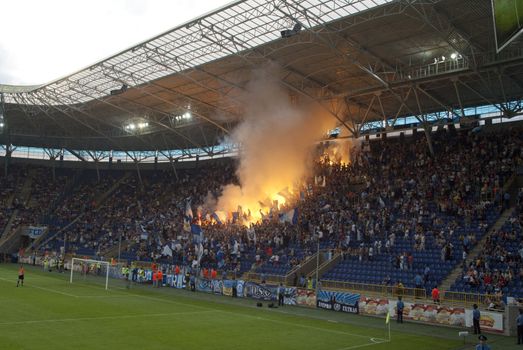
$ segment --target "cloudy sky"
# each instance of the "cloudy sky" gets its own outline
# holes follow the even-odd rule
[[[1,1],[0,40],[0,84],[27,85],[45,83],[69,74],[201,15],[231,2],[231,0],[45,0]]]

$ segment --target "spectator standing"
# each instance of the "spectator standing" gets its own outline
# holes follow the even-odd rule
[[[403,319],[404,303],[401,296],[399,296],[398,299],[396,306],[397,318],[397,323],[403,323]]]
[[[432,291],[431,293],[433,301],[435,304],[439,304],[440,302],[440,293],[437,287],[438,286],[435,286]]]
[[[280,284],[277,291],[278,299],[278,306],[284,306],[284,298],[285,288],[284,288],[282,283],[280,283]]]
[[[481,334],[480,323],[481,314],[478,308],[478,306],[479,305],[475,304],[473,306],[473,330],[474,334]]]
[[[517,338],[518,338],[517,342],[518,346],[519,344],[523,344],[523,309],[519,309],[519,314],[516,320],[517,326]]]
[[[423,287],[423,280],[420,274],[418,272],[415,277],[414,279],[415,289],[416,287],[415,294],[416,297],[420,297],[421,291],[420,291]]]

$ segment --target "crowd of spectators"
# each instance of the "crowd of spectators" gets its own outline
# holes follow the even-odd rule
[[[23,184],[23,180],[27,175],[27,171],[26,167],[17,166],[8,171],[7,175],[2,171],[2,176],[0,176],[0,236],[2,236],[14,209],[20,208],[22,204],[17,196],[21,189]]]
[[[386,258],[392,268],[414,274],[425,269],[425,262],[420,257],[425,251],[439,249],[441,262],[456,262],[466,255],[491,224],[488,214],[493,211],[497,213],[509,203],[502,188],[515,166],[521,164],[521,138],[516,131],[503,130],[495,133],[452,132],[444,131],[432,134],[434,154],[430,154],[424,135],[371,142],[355,149],[350,165],[340,164],[328,158],[316,163],[310,177],[304,181],[295,197],[280,209],[280,214],[293,208],[298,211],[298,221],[294,223],[282,220],[276,211],[248,228],[239,222],[212,223],[202,205],[209,196],[218,197],[224,184],[236,183],[234,160],[226,160],[194,169],[181,170],[175,175],[172,170],[143,171],[139,174],[105,171],[99,179],[87,171],[68,192],[65,188],[73,175],[48,183],[49,173],[39,169],[33,185],[29,210],[23,212],[24,223],[31,223],[31,217],[47,217],[52,233],[62,232],[42,246],[42,250],[56,250],[65,245],[67,252],[102,257],[121,244],[123,258],[167,262],[184,265],[197,265],[242,273],[250,269],[260,272],[284,274],[316,252],[316,242],[332,256],[338,252],[346,260],[354,260],[364,263]],[[201,225],[204,240],[200,243],[186,223],[187,203],[195,215],[191,223]],[[114,192],[97,204],[97,200],[118,182]],[[45,203],[59,202],[54,208]],[[45,213],[51,207],[53,212]]]
[[[323,197],[336,213],[328,213],[338,218],[333,225],[338,236],[334,238],[345,259],[354,259],[364,266],[382,254],[388,255],[389,264],[395,267],[382,272],[384,274],[400,270],[415,270],[422,271],[427,261],[432,266],[438,262],[423,256],[429,245],[431,251],[439,249],[441,263],[457,264],[493,222],[503,207],[507,205],[502,189],[505,182],[513,172],[516,165],[521,165],[521,136],[516,131],[506,130],[498,133],[450,132],[439,132],[432,136],[434,155],[430,155],[424,137],[420,136],[410,138],[375,142],[367,152],[361,153],[349,167],[338,169],[333,177],[331,168],[326,169],[329,178]],[[352,193],[349,178],[361,178],[365,180],[360,192]],[[411,274],[401,274],[410,281],[393,280],[389,283],[404,282],[409,287],[416,271]],[[374,272],[360,282],[375,283],[377,273],[374,268]],[[353,271],[358,265],[348,265]],[[358,272],[349,274],[353,277],[358,277]],[[338,277],[326,275],[330,280]],[[436,284],[441,280],[428,281]],[[450,271],[451,266],[447,266],[446,273]],[[425,285],[429,290],[433,285]]]
[[[523,233],[521,224],[523,219],[523,207],[519,204],[508,221],[498,230],[494,232],[487,238],[482,251],[464,266],[462,275],[456,282],[452,289],[467,291],[478,292],[490,295],[493,300],[501,300],[501,296],[509,294],[515,297],[523,297],[523,286],[521,282],[523,281]]]

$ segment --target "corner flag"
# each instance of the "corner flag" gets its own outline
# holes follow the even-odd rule
[[[390,323],[390,312],[387,312],[386,319],[385,321],[387,325],[388,324]]]

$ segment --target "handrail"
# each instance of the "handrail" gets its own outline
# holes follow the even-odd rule
[[[464,292],[446,291],[440,295],[442,295],[442,300],[446,302],[459,303],[459,304],[470,305],[476,304],[479,305],[489,305],[491,301],[496,301],[500,299],[498,296],[489,294],[470,293]]]
[[[416,299],[430,299],[430,296],[425,289],[410,288],[376,284],[359,283],[355,282],[325,280],[320,283],[322,283],[322,288],[329,289],[339,289],[361,293],[374,293],[383,296],[394,297],[401,296],[410,297]],[[499,300],[499,297],[495,295],[487,294],[447,291],[440,291],[440,301],[448,303],[456,303],[461,305],[470,306],[474,304],[481,306],[490,304],[490,302]]]
[[[376,293],[385,296],[393,296],[391,297],[404,296],[425,299],[427,298],[427,293],[425,289],[421,288],[411,288],[394,286],[377,284],[370,284],[354,282],[324,280],[321,283],[322,288],[327,289],[343,289],[356,292],[367,292]]]
[[[286,275],[285,275],[264,274],[263,274],[266,282],[270,282],[283,283],[287,284],[286,281]],[[261,283],[262,279],[261,276],[262,274],[254,272],[247,272],[245,276],[247,280],[256,281],[260,281]]]

